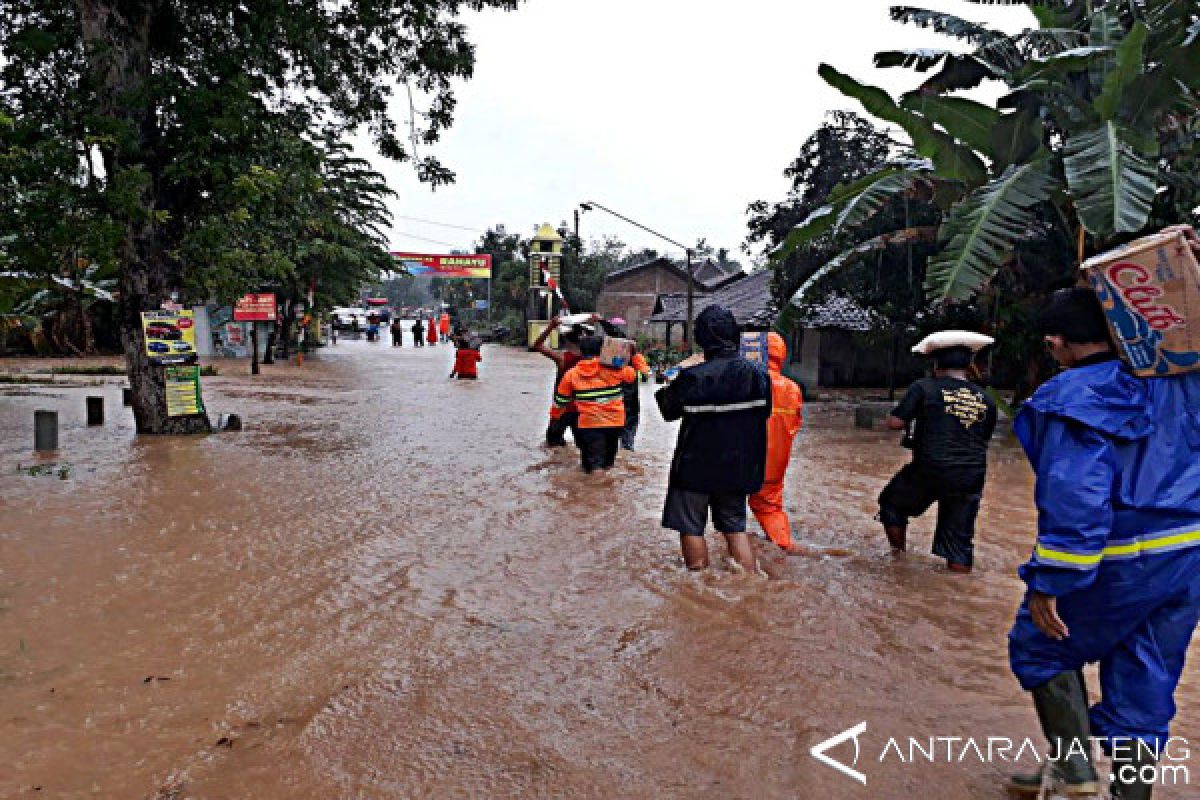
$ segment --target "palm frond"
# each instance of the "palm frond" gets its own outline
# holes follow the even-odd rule
[[[943,224],[941,238],[947,241],[946,248],[929,262],[926,278],[926,289],[944,300],[967,300],[987,283],[999,268],[1012,257],[1016,242],[1025,237],[1036,219],[1036,206],[1047,200],[1060,184],[1047,160],[1039,160],[1010,167],[998,178],[976,192],[953,209]]]

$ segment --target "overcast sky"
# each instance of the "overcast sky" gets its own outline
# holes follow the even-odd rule
[[[393,204],[392,248],[437,253],[452,246],[468,250],[486,228],[502,223],[527,236],[539,223],[561,224],[581,201],[595,200],[688,245],[703,236],[711,245],[738,251],[745,237],[745,207],[756,199],[783,200],[788,186],[781,173],[828,110],[855,107],[816,76],[823,60],[863,81],[897,92],[915,86],[915,74],[905,70],[875,70],[870,59],[876,50],[916,47],[954,47],[953,39],[890,21],[885,0],[843,0],[833,3],[779,0],[528,0],[516,12],[471,14],[465,18],[477,50],[476,77],[458,86],[455,124],[432,150],[457,176],[456,184],[433,191],[417,182],[410,167],[373,159],[399,195]],[[945,0],[920,4],[1014,31],[1033,23],[1028,10]],[[581,234],[587,241],[610,233],[630,244],[679,251],[599,211],[582,214]],[[464,226],[471,231],[426,224],[406,217]],[[396,105],[398,118],[407,119],[407,99]]]

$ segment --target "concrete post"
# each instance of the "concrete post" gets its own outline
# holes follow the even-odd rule
[[[104,423],[104,398],[101,396],[88,396],[86,399],[86,413],[88,426],[102,426]]]
[[[35,451],[54,451],[58,449],[58,415],[56,411],[40,410],[35,410],[34,414],[35,430]]]

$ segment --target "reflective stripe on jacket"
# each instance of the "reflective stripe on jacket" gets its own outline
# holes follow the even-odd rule
[[[1085,588],[1095,580],[1098,569],[1136,569],[1140,559],[1163,556],[1200,545],[1200,372],[1162,378],[1137,378],[1114,359],[1068,370],[1044,385],[1023,407],[1013,427],[1037,475],[1038,537],[1030,561],[1021,568],[1021,577],[1036,591],[1055,596]]]
[[[574,403],[579,413],[579,427],[584,429],[618,427],[623,427],[625,423],[625,408],[623,398],[623,385],[637,381],[636,373],[629,367],[617,369],[602,366],[597,359],[585,359],[568,371],[558,385],[555,397],[555,406],[564,407]]]

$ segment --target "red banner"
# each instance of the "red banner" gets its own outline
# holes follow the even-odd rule
[[[234,321],[245,322],[273,322],[277,320],[276,299],[275,294],[247,294],[238,300],[234,309],[233,315]]]
[[[405,267],[411,275],[429,275],[446,278],[474,278],[487,279],[491,277],[492,259],[491,255],[439,255],[397,252],[390,254]]]

